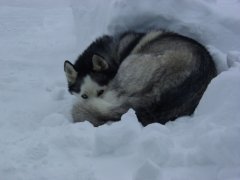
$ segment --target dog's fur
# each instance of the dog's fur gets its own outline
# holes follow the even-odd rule
[[[126,112],[129,108],[133,108],[136,112],[139,121],[144,125],[155,122],[163,124],[180,116],[192,114],[211,79],[216,76],[216,69],[211,57],[207,50],[200,44],[193,39],[176,34],[159,31],[156,31],[144,34],[139,34],[138,40],[135,40],[131,48],[127,48],[132,41],[130,40],[126,41],[120,45],[116,45],[118,52],[122,52],[128,49],[127,54],[122,55],[122,59],[118,57],[118,60],[110,60],[106,61],[107,54],[102,55],[107,65],[99,65],[103,67],[107,66],[109,71],[113,67],[113,72],[105,83],[101,83],[86,72],[85,78],[88,75],[94,83],[105,86],[105,92],[97,96],[93,94],[87,101],[79,101],[73,106],[72,113],[74,121],[77,122],[86,120],[90,121],[93,125],[98,126],[105,123],[110,120],[114,121],[120,119],[122,114]],[[77,71],[78,75],[73,83],[77,82],[81,72]],[[115,66],[111,65],[111,61],[119,63]],[[125,34],[125,37],[134,36],[132,32],[130,36]],[[68,82],[72,79],[67,76]],[[78,85],[82,90],[83,86]],[[111,55],[115,53],[107,52]],[[103,72],[107,74],[107,70]]]
[[[116,74],[119,67],[121,63],[130,53],[136,46],[144,35],[143,33],[126,32],[126,33],[119,34],[114,36],[104,36],[99,38],[88,47],[78,58],[74,64],[66,60],[64,64],[64,69],[68,82],[68,88],[70,93],[81,97],[85,99],[89,97],[95,97],[102,93],[106,87],[109,82]]]

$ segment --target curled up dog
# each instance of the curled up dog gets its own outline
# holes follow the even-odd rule
[[[109,64],[111,60],[102,54],[98,55],[93,54],[88,61],[91,65],[92,71],[82,76],[80,71],[73,65],[68,62],[65,63],[65,70],[69,85],[73,85],[78,87],[79,92],[86,94],[88,98],[81,97],[73,106],[72,111],[72,115],[75,122],[79,122],[87,120],[95,126],[101,125],[109,121],[116,121],[120,120],[122,115],[130,108],[134,109],[139,120],[144,126],[155,122],[163,124],[180,116],[192,114],[199,102],[204,92],[212,78],[216,77],[216,71],[215,66],[210,55],[204,46],[190,38],[173,33],[158,31],[154,31],[148,33],[136,35],[125,33],[124,37],[126,38],[124,42],[117,41],[119,44],[114,47],[109,54],[115,54],[115,58],[124,57],[122,60],[113,60],[119,62],[111,71],[113,65]],[[91,73],[97,70],[106,75],[107,81],[101,84],[99,79],[91,78]],[[86,78],[80,83],[76,83],[80,76]],[[111,76],[107,76],[110,71],[114,74]],[[118,52],[124,53],[120,57]],[[137,36],[137,40],[133,38]],[[117,48],[121,47],[121,51]],[[88,75],[88,82],[86,80]]]

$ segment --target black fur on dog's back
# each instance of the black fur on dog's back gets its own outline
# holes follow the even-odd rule
[[[177,34],[167,32],[169,33],[165,33],[154,40],[155,41],[166,38],[170,41],[170,40],[175,41],[179,38],[189,42],[194,46],[196,46],[194,54],[196,56],[203,61],[197,65],[200,65],[196,69],[196,71],[191,74],[181,85],[171,89],[161,95],[161,101],[157,102],[149,107],[136,109],[136,114],[139,120],[144,126],[151,123],[157,122],[163,124],[169,121],[175,120],[178,117],[186,115],[191,115],[194,111],[198,104],[203,94],[206,89],[212,78],[214,78],[217,74],[216,68],[211,56],[206,48],[198,42],[193,39]]]
[[[126,32],[118,35],[112,36],[105,35],[97,39],[92,43],[89,46],[77,59],[74,64],[74,67],[78,73],[78,77],[80,78],[89,75],[99,84],[101,85],[105,85],[114,77],[117,72],[118,68],[123,60],[127,57],[132,50],[144,35],[143,33],[136,33]],[[96,54],[104,58],[107,62],[109,66],[109,68],[101,72],[94,72],[92,62],[92,58],[94,54]],[[128,42],[124,42],[125,38]]]
[[[140,123],[145,126],[151,123],[157,122],[161,124],[165,124],[169,121],[173,121],[178,117],[192,114],[199,103],[201,98],[212,78],[214,78],[217,74],[214,63],[211,59],[211,57],[205,54],[203,58],[204,62],[200,64],[199,71],[192,73],[191,76],[186,79],[180,86],[173,88],[166,92],[161,95],[161,101],[157,102],[157,103],[145,108],[136,109],[136,114]],[[201,52],[198,56],[202,56]],[[206,61],[207,58],[211,61]]]

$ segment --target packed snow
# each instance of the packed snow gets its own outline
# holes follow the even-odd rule
[[[240,180],[240,32],[240,0],[235,0],[140,0],[104,0],[100,1],[94,0],[83,1],[73,0],[54,0],[48,1],[26,0],[0,0],[0,139],[0,180],[48,180],[52,179],[63,180],[148,180]],[[77,123],[72,123],[70,109],[74,98],[67,91],[67,84],[63,69],[63,62],[67,59],[73,62],[92,40],[103,34],[127,30],[146,30],[153,28],[163,28],[183,34],[196,39],[207,46],[215,61],[219,75],[212,80],[193,115],[179,118],[175,122],[170,122],[165,125],[152,124],[142,128],[131,108],[123,117],[121,121],[96,128],[87,122]]]

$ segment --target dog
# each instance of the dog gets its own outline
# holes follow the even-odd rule
[[[74,64],[66,60],[64,64],[64,70],[67,78],[68,84],[68,89],[70,93],[75,95],[81,99],[87,99],[90,97],[96,97],[101,95],[104,91],[107,85],[113,78],[116,74],[119,67],[122,61],[130,54],[134,47],[138,44],[140,40],[145,34],[141,33],[130,32],[126,32],[113,36],[105,35],[101,37],[96,40],[79,56]]]
[[[77,61],[74,66],[67,61],[64,66],[69,85],[77,85],[79,91],[82,91],[81,98],[83,94],[91,95],[84,101],[78,101],[73,105],[72,114],[74,122],[80,122],[87,120],[95,126],[101,125],[111,121],[117,121],[121,119],[121,115],[125,113],[130,108],[134,109],[140,123],[144,126],[156,122],[163,124],[169,121],[175,120],[178,116],[191,115],[194,111],[210,81],[216,76],[216,68],[211,56],[205,47],[193,39],[174,33],[159,31],[153,31],[143,34],[133,33],[129,34],[127,33],[121,37],[128,39],[120,45],[114,45],[110,47],[118,50],[113,53],[109,52],[109,57],[105,53],[100,55],[96,53],[98,57],[95,57],[95,51],[92,56],[89,67],[94,71],[102,70],[101,74],[107,76],[111,68],[114,67],[112,73],[104,83],[100,83],[100,79],[96,79],[90,74],[77,71],[76,64],[81,64]],[[117,52],[124,52],[121,59],[117,54],[118,60],[109,59]],[[93,86],[88,90],[84,84],[87,77]],[[115,67],[112,62],[119,62]],[[99,94],[99,88],[103,91]],[[114,41],[114,43],[121,42],[122,41]],[[129,40],[131,36],[133,41]],[[128,43],[132,43],[131,47]]]

